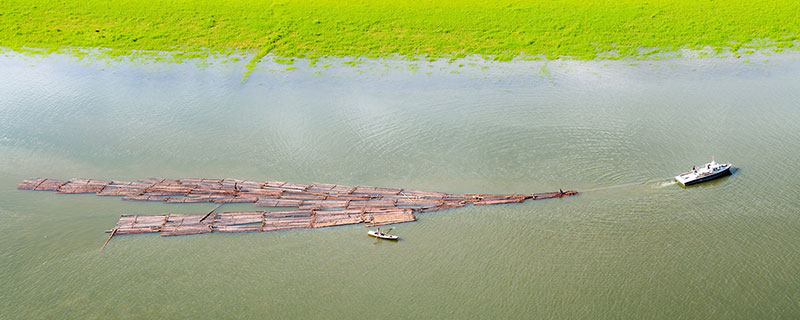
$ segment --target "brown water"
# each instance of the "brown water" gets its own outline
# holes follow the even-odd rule
[[[196,65],[82,64],[57,56],[36,59],[11,55],[0,58],[0,253],[0,318],[363,318],[380,316],[406,318],[796,318],[800,316],[800,115],[800,62],[797,55],[772,56],[750,63],[725,59],[671,60],[633,65],[627,62],[550,62],[542,74],[543,61],[460,67],[441,63],[411,71],[401,62],[369,61],[359,67],[307,68],[286,72],[256,71],[247,83],[240,83],[241,65]],[[97,252],[120,213],[207,212],[213,204],[182,205],[125,202],[118,198],[19,191],[14,188],[23,179],[39,177],[135,180],[149,176],[231,178],[387,186],[451,192],[523,193],[568,189],[585,190],[579,197],[500,206],[470,207],[420,215],[417,222],[394,226],[401,242],[374,242],[362,226],[265,233],[204,235],[164,238],[154,235],[115,237],[101,255]],[[714,156],[739,168],[732,176],[685,189],[671,183],[673,176]],[[252,205],[225,205],[223,211],[253,209]]]

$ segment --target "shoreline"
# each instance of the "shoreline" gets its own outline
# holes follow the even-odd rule
[[[800,22],[795,18],[800,12],[800,7],[790,1],[765,2],[735,1],[722,6],[709,2],[676,3],[672,2],[642,3],[637,1],[591,4],[568,0],[545,2],[503,1],[491,4],[467,1],[436,3],[418,3],[338,2],[334,4],[307,1],[252,3],[191,1],[183,3],[153,3],[137,0],[123,4],[114,3],[97,6],[83,2],[29,4],[23,1],[11,0],[0,23],[0,49],[35,54],[63,53],[77,56],[110,59],[143,57],[157,61],[179,62],[190,59],[205,59],[222,56],[247,60],[244,78],[266,59],[277,60],[307,59],[312,62],[328,58],[375,59],[397,59],[415,62],[454,61],[468,57],[479,57],[483,60],[503,62],[522,60],[571,60],[590,61],[625,60],[646,61],[682,57],[687,54],[698,57],[719,56],[745,57],[757,52],[795,51],[800,49]]]
[[[297,58],[287,59],[268,54],[253,69],[253,76],[260,74],[259,78],[269,75],[291,78],[311,76],[321,76],[369,78],[405,75],[452,76],[484,77],[507,76],[532,76],[549,78],[571,73],[619,72],[631,68],[645,68],[655,70],[678,67],[694,72],[701,72],[721,66],[739,66],[734,69],[745,70],[756,69],[780,63],[796,61],[800,56],[800,51],[766,52],[754,53],[744,57],[696,55],[696,52],[688,52],[678,57],[654,60],[522,60],[502,61],[486,60],[479,56],[468,56],[451,61],[441,59],[434,61],[407,60],[401,57],[382,58],[329,57],[318,59]],[[99,56],[77,57],[68,53],[53,52],[46,54],[35,54],[4,51],[0,50],[6,63],[19,66],[26,65],[31,68],[56,64],[62,64],[115,72],[125,70],[155,74],[175,70],[203,70],[249,82],[250,75],[247,68],[248,61],[253,55],[221,56],[173,60],[151,56],[138,56],[108,58]]]

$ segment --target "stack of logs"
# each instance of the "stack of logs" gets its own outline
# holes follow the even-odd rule
[[[120,217],[114,230],[115,234],[154,233],[159,232],[164,236],[193,234],[213,232],[249,232],[324,227],[351,224],[364,223],[369,227],[417,220],[414,212],[427,212],[460,207],[470,204],[480,205],[520,203],[527,199],[537,200],[576,195],[576,190],[543,193],[504,195],[470,194],[450,194],[438,192],[378,187],[351,186],[317,183],[307,185],[275,181],[260,182],[235,179],[200,179],[194,178],[176,179],[149,178],[133,182],[80,179],[63,180],[47,179],[26,180],[17,187],[22,190],[55,191],[59,193],[93,193],[103,196],[123,196],[124,200],[147,201],[158,201],[172,203],[253,203],[257,206],[292,208],[282,211],[227,212],[216,214],[188,214],[124,215]]]

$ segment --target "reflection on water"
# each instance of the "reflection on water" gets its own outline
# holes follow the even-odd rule
[[[668,313],[677,317],[795,317],[800,315],[800,258],[794,242],[800,237],[798,152],[800,143],[800,63],[797,55],[773,56],[767,63],[746,63],[725,59],[660,61],[633,66],[622,62],[549,62],[549,75],[540,73],[542,61],[459,68],[442,62],[411,72],[400,63],[372,61],[355,68],[299,68],[291,72],[258,71],[242,84],[239,65],[224,65],[199,69],[194,65],[82,65],[58,56],[34,60],[15,56],[0,58],[0,244],[0,318],[189,317],[359,317],[377,312],[405,317],[467,317],[652,318]],[[115,237],[101,256],[97,252],[120,213],[207,212],[213,204],[181,205],[124,202],[117,198],[16,191],[19,180],[38,177],[86,177],[127,180],[152,176],[234,178],[388,186],[452,192],[521,193],[569,188],[586,191],[576,198],[504,206],[472,207],[420,215],[418,222],[395,226],[403,242],[374,244],[362,227],[340,227],[321,230],[166,238],[151,235]],[[733,163],[740,169],[733,176],[682,189],[669,178],[711,158]],[[248,205],[225,205],[223,211],[253,209]]]

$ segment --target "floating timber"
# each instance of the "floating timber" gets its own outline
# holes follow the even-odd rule
[[[277,181],[262,182],[234,179],[206,179],[194,178],[176,179],[148,178],[134,182],[86,179],[61,180],[41,178],[32,180],[26,180],[17,187],[21,190],[54,191],[58,193],[93,193],[103,196],[119,196],[132,201],[155,201],[171,203],[252,203],[259,207],[285,208],[285,211],[260,211],[213,213],[219,206],[210,212],[201,214],[122,215],[113,229],[113,235],[145,233],[159,233],[163,236],[185,235],[215,232],[259,232],[291,229],[314,228],[363,223],[369,227],[417,220],[414,213],[434,211],[462,207],[468,204],[486,205],[520,203],[526,200],[538,200],[564,197],[579,194],[574,190],[543,193],[502,195],[480,194],[452,194],[417,190],[362,186],[347,186],[321,183],[299,184]]]
[[[323,211],[309,210],[229,212],[220,213],[203,220],[204,214],[168,214],[146,215],[122,215],[113,229],[108,231],[117,235],[151,233],[159,233],[164,236],[188,235],[215,232],[262,232],[280,230],[315,228],[363,223],[369,226],[375,226],[414,221],[416,217],[411,209],[405,208],[393,208],[395,209],[341,210],[327,210]]]

